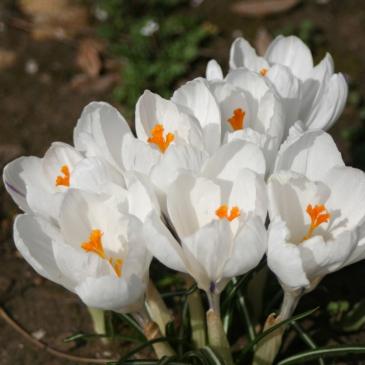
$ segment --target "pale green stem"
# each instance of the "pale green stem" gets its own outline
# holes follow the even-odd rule
[[[261,341],[258,343],[256,351],[254,356],[253,365],[271,365],[280,349],[284,332],[285,332],[285,326],[282,326],[267,336]],[[264,327],[264,331],[281,322],[286,320],[290,318],[294,311],[302,295],[302,291],[290,291],[284,289],[284,296],[280,312],[280,313],[276,318],[275,314],[270,314],[267,319]]]
[[[94,332],[99,335],[105,335],[106,333],[105,317],[105,313],[104,310],[97,308],[87,307],[87,308],[92,319]],[[107,343],[108,339],[102,336],[101,340],[103,343]]]
[[[209,345],[224,362],[225,365],[234,365],[229,343],[226,335],[220,315],[219,308],[219,295],[214,293],[208,293],[210,308],[207,313],[207,324]]]
[[[159,327],[162,334],[165,335],[166,333],[166,327],[167,323],[173,321],[171,314],[157,289],[150,279],[147,289],[146,294],[146,304],[147,310],[152,320],[157,323]]]
[[[147,340],[154,340],[163,337],[163,336],[157,323],[152,320],[151,319],[146,309],[144,308],[138,312],[133,314],[133,316],[143,329],[144,334]],[[175,356],[176,354],[174,350],[171,347],[168,342],[164,341],[165,342],[155,342],[152,346],[158,359],[160,359],[166,356],[167,357]]]
[[[205,314],[202,301],[201,295],[199,291],[200,290],[196,290],[187,297],[189,307],[190,317],[190,323],[192,331],[192,340],[196,349],[205,347],[207,343],[206,333]],[[187,287],[191,287],[193,285],[193,281],[190,276],[186,278]]]

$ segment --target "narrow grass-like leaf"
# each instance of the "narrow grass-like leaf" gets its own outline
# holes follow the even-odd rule
[[[255,330],[247,307],[245,298],[242,293],[239,292],[237,295],[237,305],[239,310],[242,314],[244,318],[244,323],[245,323],[250,341],[254,341],[256,337],[256,332]]]
[[[277,365],[291,365],[295,364],[306,363],[310,360],[315,359],[319,357],[328,357],[343,356],[353,354],[365,354],[365,346],[348,346],[340,346],[332,348],[322,348],[314,350],[311,350],[297,354],[280,361]]]
[[[250,342],[249,344],[240,351],[239,356],[236,362],[238,364],[239,364],[243,361],[244,355],[248,352],[253,349],[256,344],[268,335],[282,326],[292,322],[292,321],[296,321],[306,317],[312,314],[319,309],[317,308],[319,307],[312,309],[292,317],[273,326],[264,332],[256,336],[255,340]]]
[[[65,338],[64,341],[66,343],[79,340],[83,340],[101,338],[107,338],[119,340],[123,341],[136,342],[141,342],[141,340],[128,336],[115,335],[99,334],[90,334],[79,333],[72,335]]]
[[[123,321],[127,323],[131,328],[135,329],[138,334],[139,334],[139,338],[142,340],[145,340],[145,336],[143,330],[140,326],[133,318],[126,314],[120,313],[115,314]]]
[[[224,363],[215,353],[209,346],[205,346],[205,347],[201,349],[201,352],[205,354],[211,365],[224,365]]]
[[[222,307],[222,311],[226,311],[225,310],[236,294],[239,289],[247,284],[251,276],[250,273],[248,273],[238,278],[240,279],[234,278],[231,281],[232,285],[233,284],[229,291],[228,290],[224,299],[221,306]]]
[[[317,346],[312,339],[302,328],[296,321],[292,321],[291,325],[293,326],[298,333],[299,335],[302,339],[310,348],[314,350],[319,348]],[[323,358],[319,358],[318,363],[319,361],[319,365],[325,365]]]
[[[170,292],[163,293],[162,292],[161,297],[165,299],[166,298],[178,296],[187,296],[191,294],[197,290],[197,284],[193,284],[189,289],[185,290]]]

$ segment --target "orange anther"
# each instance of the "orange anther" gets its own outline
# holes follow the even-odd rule
[[[268,71],[268,69],[266,68],[262,68],[259,72],[263,77],[267,75]]]
[[[103,234],[99,229],[95,229],[93,230],[92,230],[90,235],[89,237],[89,241],[82,243],[81,246],[84,250],[88,252],[92,252],[98,254],[101,258],[105,259],[105,254],[103,246],[101,240],[101,238]]]
[[[322,204],[315,205],[314,207],[310,204],[307,205],[306,211],[309,216],[311,220],[310,226],[309,227],[307,233],[303,239],[303,241],[308,239],[311,238],[314,231],[319,225],[323,223],[328,222],[331,216],[328,212],[325,206]]]
[[[228,206],[225,204],[224,204],[220,206],[215,212],[218,218],[222,219],[225,218],[229,221],[231,221],[240,216],[240,211],[238,207],[236,206],[232,207],[230,211],[230,214],[228,214]]]
[[[60,171],[62,175],[57,176],[55,183],[56,186],[64,186],[69,187],[70,185],[70,173],[69,169],[67,165],[63,165],[60,170]]]
[[[165,138],[164,135],[164,128],[162,124],[156,124],[151,131],[151,137],[146,140],[150,143],[156,144],[162,153],[164,153],[168,147],[169,147],[170,143],[174,141],[175,137],[173,133],[168,133]]]
[[[233,113],[232,117],[228,119],[228,123],[230,123],[234,131],[243,129],[244,125],[245,111],[244,111],[240,108],[238,108],[234,110]]]

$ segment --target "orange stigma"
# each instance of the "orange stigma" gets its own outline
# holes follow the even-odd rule
[[[175,137],[173,133],[168,133],[165,138],[164,135],[164,128],[162,124],[156,124],[150,132],[151,136],[147,141],[150,143],[156,144],[159,149],[163,154],[169,146],[171,144],[170,143],[174,141]]]
[[[232,117],[228,119],[228,123],[230,123],[234,131],[235,131],[243,129],[244,125],[245,111],[244,111],[240,108],[234,109]]]
[[[225,204],[224,204],[220,206],[215,212],[218,218],[222,219],[225,218],[229,221],[231,222],[232,221],[236,218],[240,216],[240,211],[238,207],[236,206],[232,207],[230,211],[230,214],[228,214],[228,206]]]
[[[310,216],[311,221],[310,226],[308,229],[307,233],[303,239],[303,241],[308,239],[311,238],[314,231],[317,227],[323,223],[328,222],[331,216],[328,212],[325,206],[322,204],[315,205],[314,207],[310,204],[309,203],[306,209],[307,214]]]
[[[67,165],[63,165],[60,170],[60,171],[62,175],[57,176],[55,183],[56,186],[64,186],[69,187],[70,185],[70,173],[69,168]]]
[[[260,68],[259,74],[260,72],[261,76],[265,77],[267,75],[268,71],[268,69],[266,68],[262,68],[261,70]]]
[[[100,258],[108,260],[110,264],[113,268],[117,276],[121,278],[122,272],[123,259],[115,259],[112,257],[106,257],[101,238],[103,234],[100,229],[93,229],[89,237],[89,241],[82,243],[81,246],[86,252],[91,252],[97,254]]]

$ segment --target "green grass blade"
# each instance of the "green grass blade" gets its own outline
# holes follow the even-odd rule
[[[365,346],[340,346],[333,348],[322,348],[314,350],[311,350],[297,354],[280,361],[277,365],[290,365],[295,364],[306,363],[310,360],[315,359],[319,357],[327,357],[344,356],[352,354],[365,354]]]

